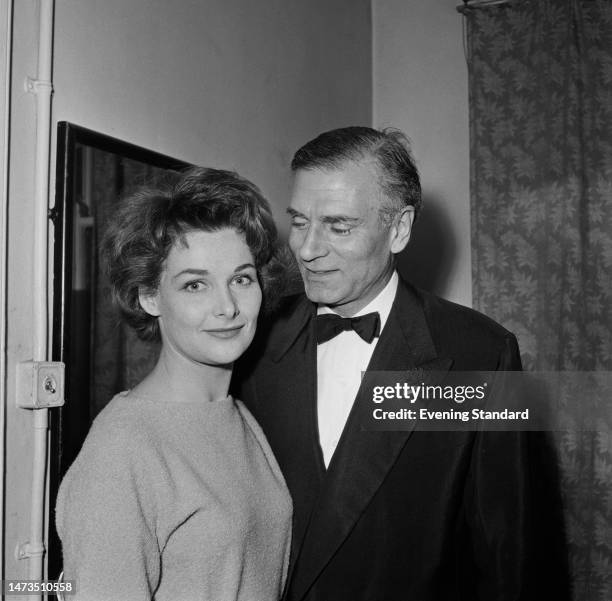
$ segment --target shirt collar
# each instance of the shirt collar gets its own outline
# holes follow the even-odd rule
[[[399,281],[397,271],[394,271],[389,281],[383,289],[372,301],[353,316],[355,317],[374,312],[379,312],[381,331],[384,328],[392,307],[397,291]],[[319,306],[317,309],[317,314],[337,313],[334,310],[327,306]]]

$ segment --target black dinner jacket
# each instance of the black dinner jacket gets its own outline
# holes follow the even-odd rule
[[[234,389],[261,424],[282,470],[294,502],[294,529],[290,570],[285,596],[288,601],[423,601],[531,599],[537,553],[534,539],[533,480],[529,462],[530,442],[522,432],[485,432],[363,431],[357,415],[360,406],[372,401],[360,390],[327,471],[318,440],[316,401],[316,345],[314,334],[315,307],[302,295],[291,298],[271,323],[262,323],[255,343],[237,366]],[[425,370],[517,370],[522,367],[515,337],[490,319],[477,312],[417,290],[400,279],[396,299],[367,369],[380,371]]]

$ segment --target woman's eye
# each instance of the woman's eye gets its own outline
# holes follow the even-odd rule
[[[245,287],[251,285],[254,281],[252,277],[248,275],[244,274],[235,277],[233,281],[240,286],[244,286]]]
[[[189,292],[197,292],[203,289],[204,287],[204,283],[200,281],[193,281],[186,284],[185,283],[184,289],[188,291]]]

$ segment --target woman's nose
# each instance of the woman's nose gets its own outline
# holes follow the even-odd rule
[[[236,300],[229,287],[223,286],[218,289],[217,294],[215,312],[215,316],[231,319],[235,318],[240,312]]]

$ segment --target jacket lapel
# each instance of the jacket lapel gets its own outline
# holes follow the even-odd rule
[[[294,560],[303,540],[313,509],[317,501],[326,472],[318,435],[316,395],[317,391],[316,356],[316,342],[313,316],[317,313],[315,305],[303,297],[288,312],[274,323],[275,331],[269,349],[269,356],[273,364],[272,370],[265,372],[267,378],[259,383],[260,394],[265,397],[282,399],[283,408],[276,406],[267,433],[272,444],[277,438],[285,445],[281,451],[277,445],[278,459],[294,501],[294,516],[292,538],[292,559],[290,569],[294,567]],[[267,392],[270,387],[274,392]]]
[[[320,496],[305,537],[291,584],[292,598],[301,599],[347,536],[382,483],[413,431],[370,431],[363,428],[363,413],[372,411],[371,390],[361,386],[323,483]],[[421,374],[429,370],[448,371],[453,360],[437,357],[425,318],[421,302],[414,290],[400,280],[393,307],[369,364],[368,371],[393,371],[408,372],[408,379],[419,379]]]
[[[316,313],[315,305],[304,297],[300,296],[295,303],[288,308],[283,315],[276,319],[274,326],[274,335],[270,343],[269,353],[273,362],[278,363],[299,341],[303,344],[314,343],[314,341],[309,340],[305,340],[306,331]]]

